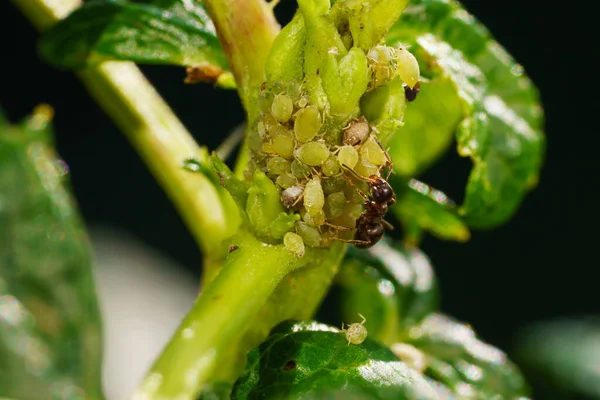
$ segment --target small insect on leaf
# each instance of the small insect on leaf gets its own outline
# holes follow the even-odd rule
[[[345,334],[347,341],[348,339],[348,344],[361,344],[367,337],[368,333],[366,328],[363,324],[366,322],[366,318],[362,314],[358,313],[358,314],[363,320],[359,323],[353,323],[348,326],[348,328],[344,328],[344,324],[342,322],[342,330]]]

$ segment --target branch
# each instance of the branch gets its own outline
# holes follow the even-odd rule
[[[242,231],[232,238],[232,250],[227,258],[222,270],[211,284],[204,290],[147,376],[131,399],[157,400],[162,399],[196,400],[204,384],[218,377],[232,379],[228,374],[229,364],[231,353],[245,333],[252,329],[256,317],[272,295],[284,296],[290,293],[278,294],[276,290],[283,278],[297,269],[312,270],[321,275],[323,271],[330,271],[330,276],[336,271],[342,255],[341,246],[337,245],[330,249],[313,249],[300,259],[282,245],[266,245],[247,232]],[[331,277],[327,276],[324,285],[316,285],[326,291]],[[279,315],[263,315],[263,318],[279,320]],[[312,311],[316,304],[309,300],[305,305]],[[264,333],[253,338],[258,343],[264,339]],[[295,310],[298,317],[305,316],[305,312]],[[294,293],[296,301],[301,293]],[[267,333],[271,326],[263,326]],[[309,283],[314,284],[318,280],[314,279]]]
[[[77,73],[91,94],[126,136],[173,202],[206,256],[217,254],[224,239],[232,235],[239,225],[239,217],[229,196],[223,189],[217,187],[207,178],[200,174],[192,174],[181,167],[186,158],[193,157],[203,162],[207,156],[160,96],[135,65],[129,62],[106,62],[97,67],[84,70]],[[81,4],[81,0],[13,0],[14,4],[25,14],[38,29],[43,30],[66,16]]]
[[[204,0],[205,5],[210,16],[215,25],[218,35],[239,88],[239,93],[248,116],[248,120],[252,121],[258,114],[259,110],[256,101],[258,91],[264,80],[264,66],[273,41],[281,29],[272,12],[272,8],[264,0]]]

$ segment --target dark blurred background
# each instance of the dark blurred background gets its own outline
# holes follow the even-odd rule
[[[485,340],[507,350],[513,348],[515,336],[521,327],[530,322],[553,317],[600,313],[597,272],[599,266],[594,247],[598,238],[597,199],[593,185],[597,178],[597,152],[593,138],[598,135],[597,122],[599,83],[594,77],[595,63],[592,13],[583,0],[575,0],[556,6],[544,1],[502,0],[463,0],[464,6],[490,29],[497,39],[523,66],[539,89],[546,116],[547,154],[539,185],[525,200],[519,211],[508,224],[492,231],[476,231],[468,244],[444,242],[428,236],[422,246],[435,265],[441,287],[444,311],[471,324]],[[165,196],[129,144],[71,73],[56,70],[38,60],[35,48],[37,33],[11,3],[3,0],[0,4],[0,39],[1,43],[0,105],[14,122],[29,113],[37,103],[50,103],[56,110],[55,127],[58,150],[70,167],[75,194],[88,224],[109,224],[126,230],[150,246],[168,255],[200,277],[200,254],[182,222]],[[214,148],[237,125],[243,121],[243,112],[235,92],[214,89],[210,84],[183,85],[184,69],[171,67],[143,67],[144,71],[199,142]],[[461,200],[469,164],[451,150],[437,165],[420,178],[424,181],[444,191],[457,201]],[[281,22],[287,22],[296,6],[292,0],[283,0],[276,10]]]

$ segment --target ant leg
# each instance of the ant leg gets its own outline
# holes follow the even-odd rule
[[[348,240],[340,238],[335,237],[331,237],[326,239],[328,241],[333,241],[331,240],[339,241],[352,244],[358,244],[369,245],[372,243],[368,241],[354,239]]]
[[[386,181],[390,179],[389,178],[393,170],[393,163],[391,158],[388,152],[383,146],[378,139],[374,135],[374,139],[384,153],[385,156],[387,161],[386,166],[387,169],[388,167],[388,172],[386,177]]]
[[[382,219],[381,222],[384,227],[389,230],[394,230],[394,227],[391,223],[387,221]]]
[[[331,224],[331,223],[326,222],[322,224],[339,230],[353,231],[357,229],[358,228],[351,228],[343,226]]]
[[[304,197],[304,191],[301,196],[298,197],[298,199],[296,199],[292,205],[292,207],[296,206],[300,200],[302,200]]]
[[[344,175],[344,177],[348,183],[354,187],[354,188],[359,194],[366,202],[370,202],[371,200],[369,196],[367,195],[359,188],[356,185],[350,178]]]

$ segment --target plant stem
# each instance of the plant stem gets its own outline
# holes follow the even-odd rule
[[[143,399],[147,400],[164,399],[192,400],[196,399],[204,383],[222,373],[223,366],[222,361],[230,355],[232,346],[250,329],[255,318],[285,276],[296,269],[312,265],[316,267],[331,263],[339,264],[339,249],[314,249],[301,258],[285,249],[283,245],[273,246],[264,244],[248,233],[242,231],[233,237],[231,243],[239,247],[230,253],[222,270],[212,283],[205,289],[148,375],[142,385],[134,395],[133,400]]]
[[[264,79],[264,66],[273,41],[281,29],[272,12],[272,8],[263,0],[203,0],[208,12],[216,28],[220,40],[239,88],[239,93],[248,116],[248,120],[252,122],[259,112],[256,102],[258,90]]]
[[[225,191],[218,188],[206,177],[200,174],[193,174],[182,168],[182,162],[189,157],[193,157],[203,162],[205,154],[168,106],[135,65],[128,62],[106,62],[95,68],[86,69],[77,73],[92,95],[122,131],[145,162],[174,203],[205,255],[217,254],[223,240],[233,234],[239,224],[238,212],[230,210],[231,201]],[[25,14],[38,29],[43,30],[67,15],[81,4],[80,0],[13,0],[15,5]]]

